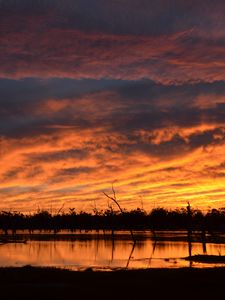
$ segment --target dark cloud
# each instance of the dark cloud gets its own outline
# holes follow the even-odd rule
[[[3,177],[4,179],[2,180],[9,180],[14,179],[22,172],[24,172],[24,167],[16,167],[14,168],[13,168],[9,170],[4,174],[3,173]]]
[[[110,89],[114,88],[118,88],[122,85],[126,85],[126,81],[108,80],[78,80],[53,78],[48,80],[25,78],[27,79],[16,80],[4,79],[0,79],[0,113],[9,111],[16,112],[20,113],[29,105],[33,106],[37,102],[45,101],[48,99],[73,99],[83,94],[91,93]]]
[[[225,82],[203,83],[179,86],[164,86],[147,80],[134,82],[122,81],[92,80],[82,81],[67,79],[56,79],[45,81],[27,79],[22,81],[10,80],[0,80],[0,87],[2,91],[0,99],[1,107],[0,133],[2,136],[21,137],[51,134],[69,129],[75,131],[88,129],[103,128],[106,134],[120,133],[132,139],[134,138],[134,131],[145,130],[149,132],[149,139],[152,140],[151,132],[158,129],[165,129],[170,127],[187,128],[204,124],[209,124],[223,127],[225,118],[225,106],[221,100],[225,94]],[[80,155],[75,149],[68,152],[56,153],[48,153],[47,158],[39,156],[39,160],[61,158],[59,157]],[[193,143],[204,144],[203,140],[207,138],[206,136],[197,137],[196,141],[193,135]],[[200,105],[197,100],[202,97],[208,99],[205,106]],[[51,100],[56,101],[49,107],[47,103]],[[53,108],[59,104],[59,110]],[[83,151],[80,157],[84,155]],[[87,103],[85,99],[89,99]]]
[[[211,186],[207,178],[224,179],[224,166],[222,154],[225,144],[225,36],[224,1],[197,0],[117,0],[113,1],[99,0],[0,0],[0,154],[3,160],[0,192],[5,202],[11,201],[16,207],[35,197],[46,203],[58,203],[62,197],[72,202],[80,202],[76,197],[77,193],[84,199],[96,199],[98,194],[116,178],[120,179],[121,195],[129,193],[133,199],[140,195],[149,196],[162,203],[183,197],[207,196],[207,192],[195,192],[196,178],[201,179],[205,187],[213,193],[220,192],[219,185]],[[131,194],[128,183],[135,189]]]
[[[167,86],[160,84],[147,80],[141,80],[137,81],[125,81],[124,84],[117,88],[118,92],[124,100],[127,99],[136,101],[146,99],[149,101],[154,101],[154,100],[160,104],[162,99],[165,98],[169,102],[168,100],[172,101],[172,105],[177,106],[182,106],[193,105],[193,102],[197,96],[204,95],[210,95],[212,98],[211,103],[216,102],[218,96],[225,94],[225,83],[222,81],[218,81],[211,83],[204,83],[204,82],[192,84],[185,84],[176,86],[172,85]]]
[[[70,176],[78,175],[83,174],[89,173],[94,171],[95,170],[97,169],[93,167],[71,167],[73,168],[68,168],[59,170],[57,174],[57,177]]]
[[[148,131],[152,131],[158,129],[178,127],[185,128],[196,126],[206,123],[207,124],[219,124],[224,125],[225,109],[220,109],[222,108],[218,107],[212,110],[208,109],[200,109],[196,108],[186,109],[188,108],[180,109],[173,109],[165,111],[161,110],[154,110],[149,109],[149,112],[129,113],[124,112],[113,116],[111,119],[106,121],[111,124],[112,128],[117,131],[128,133],[136,130],[143,129]],[[117,117],[116,121],[114,121],[116,115]]]
[[[36,104],[44,102],[50,99],[59,100],[70,99],[74,100],[81,97],[83,95],[93,95],[94,98],[96,93],[106,91],[119,93],[120,98],[113,101],[121,101],[139,105],[143,103],[152,104],[156,106],[166,99],[168,103],[163,102],[163,105],[178,106],[191,106],[196,97],[202,95],[210,95],[212,98],[212,103],[217,101],[217,96],[225,95],[225,83],[222,81],[211,83],[206,83],[188,84],[180,86],[166,86],[147,80],[134,81],[114,80],[78,80],[58,78],[45,80],[28,78],[21,80],[0,79],[0,90],[1,94],[0,99],[0,113],[9,115],[22,113],[30,107],[32,108]]]
[[[211,147],[225,144],[225,128],[217,128],[213,130],[206,130],[202,132],[196,132],[184,137],[178,133],[171,136],[168,140],[157,143],[151,140],[144,142],[140,137],[136,136],[130,137],[132,143],[120,144],[117,151],[121,151],[129,155],[133,153],[144,153],[150,156],[160,157],[163,159],[167,159],[173,157],[178,157],[182,155],[187,154],[199,148],[206,149],[207,151],[207,147]],[[165,171],[170,171],[170,169],[166,169]],[[176,170],[173,167],[172,171]],[[156,171],[159,172],[159,170]]]
[[[83,167],[78,167],[62,168],[56,171],[48,181],[48,184],[57,183],[59,183],[63,181],[63,180],[67,181],[68,180],[75,180],[79,178],[81,177],[79,176],[89,176],[89,174],[94,173],[99,170],[98,169],[97,167],[91,167],[85,166]],[[68,190],[67,191],[68,193]]]
[[[41,0],[37,1],[31,0],[2,0],[0,4],[3,15],[11,15],[16,14],[22,16],[39,16],[45,14],[49,16],[55,16],[53,25],[50,18],[48,25],[73,28],[90,31],[105,31],[110,33],[123,34],[154,34],[156,35],[174,32],[178,29],[185,30],[191,27],[198,26],[205,28],[213,25],[215,21],[215,17],[221,16],[221,11],[225,6],[223,0],[218,0],[216,4],[209,0],[204,0],[197,1],[191,0],[187,1],[183,0],[139,0],[138,2],[133,0],[108,1],[102,0],[78,0],[75,2],[72,0],[66,0],[62,2],[61,0]]]
[[[16,180],[21,177],[29,180],[30,179],[40,175],[43,174],[44,171],[42,167],[38,165],[33,165],[33,166],[30,164],[24,163],[23,166],[18,167],[14,167],[10,169],[2,175],[2,182]]]
[[[42,162],[49,163],[53,163],[59,161],[70,159],[76,159],[81,160],[87,158],[88,154],[86,150],[84,149],[68,149],[70,150],[55,151],[40,153],[32,153],[28,155],[26,155],[26,158],[30,163],[34,162],[44,163]]]
[[[40,185],[39,187],[35,186],[37,187],[29,186],[23,186],[19,185],[17,186],[13,186],[4,188],[0,188],[0,194],[5,195],[5,194],[9,195],[13,195],[24,194],[31,192],[37,192],[41,189]]]
[[[170,1],[164,0],[158,1],[127,1],[79,0],[75,2],[71,0],[63,1],[30,1],[1,1],[1,25],[0,41],[2,46],[0,50],[1,76],[22,78],[30,76],[50,77],[93,78],[136,79],[147,78],[166,84],[180,83],[187,82],[224,80],[224,45],[225,37],[223,29],[225,24],[223,13],[225,6],[224,1],[217,1],[217,6],[211,1]]]

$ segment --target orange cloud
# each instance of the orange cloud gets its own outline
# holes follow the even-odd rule
[[[57,207],[65,203],[67,208],[73,206],[80,210],[86,202],[86,209],[91,210],[93,205],[93,201],[96,201],[98,207],[106,208],[107,202],[101,191],[110,191],[111,184],[116,180],[115,187],[122,205],[127,208],[137,207],[142,199],[145,208],[149,209],[154,206],[166,206],[173,207],[185,205],[188,200],[195,206],[203,208],[209,205],[217,207],[222,205],[224,193],[223,189],[225,170],[223,157],[224,145],[215,145],[210,149],[199,148],[181,153],[177,152],[175,157],[160,157],[137,150],[130,151],[128,156],[123,146],[127,138],[122,135],[113,134],[111,137],[107,137],[107,133],[103,128],[99,130],[85,130],[81,131],[67,130],[60,131],[51,136],[41,136],[32,140],[24,139],[19,146],[16,140],[7,141],[8,149],[3,158],[4,164],[1,170],[1,184],[0,191],[2,200],[0,208],[8,208],[29,211],[38,207],[49,208],[51,204]],[[185,128],[183,135],[189,138]],[[161,143],[164,138],[162,133]],[[195,129],[189,128],[190,132]]]
[[[138,206],[141,198],[146,209],[159,205],[172,207],[185,205],[188,200],[195,206],[203,207],[223,205],[225,133],[225,68],[224,1],[218,1],[217,5],[211,2],[174,0],[173,5],[167,0],[111,1],[76,0],[55,1],[23,1],[12,6],[12,2],[2,0],[0,4],[1,27],[0,32],[0,87],[1,91],[0,108],[0,153],[1,157],[0,180],[1,207],[28,211],[38,208],[60,207],[64,202],[66,207],[74,206],[78,209],[91,209],[95,200],[98,207],[105,208],[108,203],[101,191],[109,191],[114,181],[121,204],[128,209]]]

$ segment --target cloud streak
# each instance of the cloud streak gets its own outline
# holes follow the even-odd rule
[[[100,208],[105,208],[107,202],[102,193],[110,188],[114,181],[121,202],[125,208],[136,208],[142,200],[147,210],[157,205],[172,207],[186,205],[187,200],[197,207],[218,206],[223,205],[225,133],[225,66],[224,1],[206,1],[162,0],[118,1],[88,0],[66,1],[52,0],[1,0],[0,5],[0,152],[1,159],[0,180],[1,208],[31,211],[38,207],[48,208],[52,205],[60,207],[64,203],[68,207],[75,205],[77,209],[91,209],[94,200]]]
[[[77,80],[65,79],[55,79],[44,81],[27,79],[18,81],[5,79],[0,82],[0,86],[6,87],[1,103],[1,148],[2,166],[0,175],[3,204],[22,209],[26,202],[26,209],[34,209],[37,205],[48,208],[52,200],[56,206],[63,202],[80,208],[85,201],[87,205],[86,209],[91,209],[94,199],[100,206],[105,207],[105,200],[102,196],[102,191],[108,189],[113,181],[117,179],[116,187],[125,206],[131,207],[143,197],[147,209],[156,204],[161,205],[176,206],[185,204],[187,200],[192,200],[195,205],[203,206],[207,198],[208,203],[222,204],[221,180],[223,173],[223,152],[225,148],[225,131],[223,101],[225,86],[223,82],[191,84],[180,86],[166,86],[149,81],[82,81],[81,86]],[[4,99],[10,99],[10,104]]]
[[[77,6],[68,1],[59,7],[59,1],[54,5],[52,1],[41,1],[37,4],[29,5],[27,1],[22,1],[23,5],[17,5],[16,8],[9,4],[2,11],[2,19],[0,40],[2,47],[0,48],[1,68],[0,76],[9,78],[40,77],[68,77],[78,79],[89,78],[100,79],[105,78],[135,80],[146,78],[166,84],[180,84],[186,82],[191,82],[224,80],[224,44],[225,38],[222,29],[225,25],[221,15],[222,2],[216,7],[204,2],[204,10],[202,10],[203,2],[200,1],[192,7],[183,1],[174,1],[174,6],[169,5],[168,1],[163,1],[163,5],[154,1],[149,4],[143,0],[143,6],[138,5],[138,11],[135,1],[122,1],[122,3],[113,5],[108,2],[97,1],[85,1],[87,6],[77,0]],[[217,19],[221,21],[218,26]],[[93,7],[93,12],[89,7]]]

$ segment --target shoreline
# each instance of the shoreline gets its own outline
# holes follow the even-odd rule
[[[112,231],[108,230],[84,230],[80,231],[78,230],[73,232],[66,230],[62,230],[58,232],[54,233],[54,231],[47,231],[37,231],[30,233],[27,231],[20,231],[15,234],[10,233],[6,235],[0,232],[0,243],[8,240],[13,242],[28,241],[57,241],[69,240],[73,241],[80,240],[96,240],[100,239],[109,240],[132,240],[129,230],[115,230],[112,236]],[[174,231],[170,230],[163,230],[155,231],[153,235],[152,230],[133,230],[136,242],[150,239],[151,240],[160,242],[161,241],[187,242],[188,238],[187,231],[183,230],[178,230]],[[225,233],[218,232],[214,235],[206,234],[204,241],[206,243],[225,244]],[[202,243],[203,241],[200,231],[193,231],[191,238],[191,243]]]

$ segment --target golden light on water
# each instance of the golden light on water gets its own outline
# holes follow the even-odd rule
[[[71,240],[43,241],[31,240],[24,244],[8,243],[10,244],[1,245],[0,250],[0,266],[22,266],[26,265],[39,266],[47,266],[65,268],[75,270],[84,270],[90,267],[97,270],[111,270],[119,268],[137,269],[144,268],[160,268],[189,267],[189,262],[183,259],[188,256],[188,244],[184,241],[177,242],[171,241],[162,241],[156,243],[150,239],[145,240],[137,243],[134,248],[130,240],[117,239],[113,242],[111,239],[100,238],[96,239],[86,239],[73,241]],[[207,253],[210,255],[224,255],[225,251],[225,246],[220,244],[215,244],[207,243]],[[202,243],[193,243],[192,248],[193,255],[203,253]],[[204,264],[193,264],[192,267],[210,267],[210,265]]]

